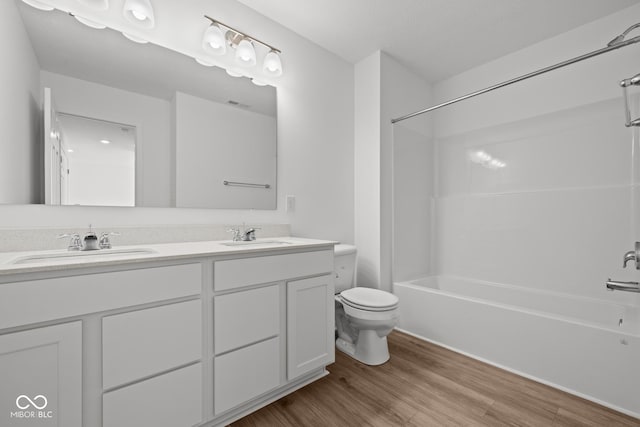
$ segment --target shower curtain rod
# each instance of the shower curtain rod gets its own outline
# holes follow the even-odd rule
[[[494,85],[439,104],[434,106],[390,120],[392,124],[426,113],[494,90],[540,75],[599,55],[633,44],[640,42],[640,35],[625,41],[615,41],[621,36],[619,36],[611,42],[605,47],[577,57],[546,67]],[[624,34],[634,28],[640,27],[640,23],[629,28]]]

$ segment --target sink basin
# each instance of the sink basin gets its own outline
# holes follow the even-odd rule
[[[10,261],[9,264],[20,264],[47,263],[62,263],[77,260],[96,260],[107,259],[113,257],[121,257],[129,255],[140,255],[157,253],[155,250],[147,248],[130,248],[126,249],[107,249],[91,251],[72,251],[60,252],[42,253],[35,255],[30,255],[19,257]]]
[[[229,246],[245,246],[266,245],[289,245],[293,243],[285,241],[279,240],[273,240],[263,239],[265,240],[242,241],[234,241],[221,243],[222,245]]]

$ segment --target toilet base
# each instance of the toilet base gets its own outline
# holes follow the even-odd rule
[[[380,365],[388,361],[390,357],[388,347],[386,336],[381,338],[375,330],[361,330],[358,335],[357,344],[351,343],[341,338],[336,339],[336,348],[342,352],[364,364],[372,366]]]

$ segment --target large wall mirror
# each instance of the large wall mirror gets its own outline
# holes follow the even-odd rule
[[[15,106],[15,96],[0,98],[5,113],[0,119],[3,129],[25,121],[29,127],[11,138],[0,139],[0,168],[13,168],[12,177],[23,173],[22,185],[12,185],[0,171],[0,203],[41,203],[71,205],[276,209],[276,88],[269,86],[257,86],[246,78],[231,77],[221,68],[201,66],[192,58],[156,45],[135,43],[114,30],[90,28],[76,21],[74,17],[56,10],[48,12],[35,9],[18,0],[14,0],[0,12],[0,26],[5,26],[4,37],[11,28],[13,44],[3,44],[3,57],[11,59],[11,68],[1,71],[2,85],[22,86],[23,97],[30,97],[28,113]]]

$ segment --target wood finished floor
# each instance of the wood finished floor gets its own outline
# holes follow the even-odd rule
[[[336,362],[328,367],[331,374],[232,424],[236,427],[253,426],[267,427],[336,426],[529,426],[588,426],[599,427],[622,426],[640,426],[640,420],[627,416],[585,400],[494,367],[399,332],[394,332],[388,337],[391,360],[382,366],[370,367],[359,363],[336,350]]]

